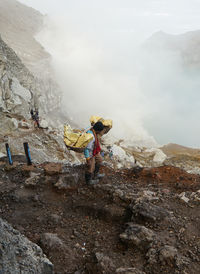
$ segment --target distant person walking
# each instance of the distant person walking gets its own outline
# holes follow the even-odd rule
[[[104,126],[102,122],[98,122],[93,125],[93,127],[88,130],[87,133],[89,133],[93,134],[93,139],[87,146],[84,151],[84,155],[86,159],[86,167],[85,176],[86,184],[92,185],[98,183],[100,178],[104,177],[104,174],[100,174],[99,171],[103,161],[102,157],[100,153],[101,149],[99,141],[99,137],[103,131],[104,130]]]
[[[35,110],[31,109],[30,114],[31,112],[31,116],[34,122],[34,127],[36,128],[40,128],[39,119],[39,112],[37,108]]]

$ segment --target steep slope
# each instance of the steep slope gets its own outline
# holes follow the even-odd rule
[[[75,157],[66,150],[63,141],[62,131],[53,131],[51,128],[47,129],[48,125],[45,126],[46,129],[41,128],[36,130],[31,119],[30,111],[30,107],[39,105],[39,100],[38,87],[40,84],[37,79],[33,75],[25,66],[15,53],[0,37],[0,111],[0,152],[5,154],[5,141],[10,143],[12,152],[18,154],[23,153],[23,141],[28,141],[33,150],[31,148],[34,157],[34,161],[40,161],[42,162],[46,160],[63,161],[75,161]]]
[[[11,46],[16,53],[23,61],[25,65],[29,67],[32,63],[36,62],[41,59],[47,58],[50,56],[44,50],[40,44],[35,40],[34,36],[39,30],[43,24],[43,16],[37,11],[18,2],[14,0],[0,0],[0,32],[2,37],[9,46]]]
[[[50,56],[44,49],[36,40],[34,37],[38,31],[42,28],[43,24],[43,15],[37,11],[20,3],[15,0],[0,0],[0,34],[2,38],[15,52],[25,65],[32,73],[37,79],[37,83],[36,88],[38,95],[37,97],[40,98],[37,107],[40,107],[40,113],[46,113],[54,111],[60,107],[61,93],[58,84],[57,84],[50,64],[51,60]]]
[[[181,155],[181,154],[193,156],[199,158],[200,156],[200,149],[191,148],[183,146],[176,144],[171,143],[166,145],[161,148],[164,153],[168,156],[170,156]]]
[[[33,76],[29,71],[24,65],[13,50],[7,46],[7,44],[0,38],[0,103],[2,110],[7,111],[14,113],[19,114],[25,117],[29,114],[29,104],[34,104],[38,98],[37,99],[36,88],[37,83]]]

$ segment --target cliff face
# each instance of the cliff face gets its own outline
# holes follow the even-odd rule
[[[26,66],[30,68],[32,64],[42,59],[50,57],[49,56],[38,42],[35,40],[34,35],[39,31],[42,26],[43,22],[43,16],[39,12],[20,3],[14,0],[0,0],[0,32],[3,39],[16,53],[22,60]]]
[[[19,114],[25,117],[29,114],[29,105],[34,103],[34,97],[36,101],[37,100],[35,97],[36,82],[33,76],[29,71],[24,65],[13,50],[7,46],[7,44],[0,38],[0,106],[2,111],[10,111],[8,112]]]
[[[13,0],[0,0],[0,142],[0,154],[5,154],[5,141],[10,144],[12,154],[23,154],[23,141],[29,142],[33,161],[37,161],[41,162],[49,160],[54,161],[67,161],[75,162],[79,161],[74,155],[66,150],[63,141],[63,125],[60,121],[59,111],[61,96],[60,90],[55,80],[50,64],[50,56],[35,39],[34,36],[42,26],[43,22],[43,17],[40,13]],[[41,129],[34,128],[34,124],[30,114],[30,110],[33,106],[39,108],[40,123]],[[52,125],[55,125],[57,129],[52,130]]]
[[[35,79],[35,95],[37,92],[37,102],[34,103],[40,108],[40,113],[47,113],[59,108],[61,97],[61,92],[57,83],[56,83],[54,75],[50,65],[51,57],[37,41],[34,37],[37,32],[43,27],[43,15],[37,11],[14,0],[0,0],[0,34],[2,38],[9,47],[13,49],[16,54],[33,75]]]

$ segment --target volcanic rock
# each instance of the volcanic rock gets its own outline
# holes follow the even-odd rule
[[[53,274],[53,265],[46,257],[39,246],[31,242],[26,238],[20,234],[17,230],[13,229],[10,225],[1,219],[0,220],[0,273],[19,273],[28,274],[30,273]]]
[[[131,206],[131,210],[133,214],[132,220],[133,219],[139,219],[143,221],[150,222],[159,222],[163,220],[168,216],[169,216],[169,212],[163,208],[160,207],[146,202],[142,202],[140,203],[136,203],[135,205]]]
[[[135,246],[139,249],[148,249],[151,242],[152,243],[155,239],[156,237],[155,233],[151,230],[143,226],[136,224],[132,223],[128,223],[126,229],[124,233],[120,234],[120,239],[124,242],[131,246]]]

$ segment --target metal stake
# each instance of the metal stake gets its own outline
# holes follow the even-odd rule
[[[9,162],[10,165],[14,165],[13,164],[12,158],[10,150],[8,143],[5,144],[8,158]]]
[[[27,165],[32,165],[32,163],[30,153],[29,147],[27,142],[25,142],[24,144],[23,142],[26,157],[27,161]]]

